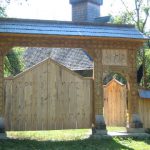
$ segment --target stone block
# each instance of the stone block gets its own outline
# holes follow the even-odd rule
[[[145,133],[145,129],[143,128],[127,128],[127,132],[130,133]]]
[[[103,115],[96,115],[95,121],[96,125],[96,129],[101,130],[106,130],[106,126],[105,121]]]
[[[0,117],[0,133],[5,133],[5,129],[4,118]]]

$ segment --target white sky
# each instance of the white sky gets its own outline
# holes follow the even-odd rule
[[[23,4],[24,5],[20,5],[14,0],[12,0],[12,2],[7,8],[7,15],[12,18],[27,18],[38,19],[57,20],[71,20],[71,5],[69,4],[69,0],[28,0],[28,2]],[[104,2],[104,3],[101,7],[101,16],[105,16],[106,15],[111,14],[113,15],[118,13],[124,9],[120,0],[103,0]],[[128,1],[129,7],[132,7],[131,0],[125,0]]]
[[[8,17],[13,18],[19,18],[32,19],[51,20],[56,20],[71,21],[71,15],[72,17],[71,10],[71,5],[69,4],[69,0],[29,0],[21,5],[19,4],[18,3],[19,0],[11,0],[12,3],[7,7],[7,13]],[[101,16],[105,16],[109,14],[110,14],[114,16],[118,14],[122,11],[125,11],[125,9],[121,1],[122,0],[103,0],[103,4],[101,7]],[[124,0],[130,10],[133,10],[134,6],[134,0]],[[147,30],[150,30],[149,23],[150,25],[150,17],[149,19],[146,26]]]

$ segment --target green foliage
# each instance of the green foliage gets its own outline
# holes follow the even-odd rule
[[[117,16],[115,16],[114,17],[112,16],[111,22],[115,24],[134,24],[133,20],[132,19],[131,15],[133,14],[133,12],[129,12],[129,13],[128,12],[120,12],[120,15]],[[130,14],[129,14],[130,13]]]
[[[135,5],[135,9],[131,11],[128,9],[128,5],[125,0],[121,0],[121,1],[124,6],[126,11],[121,13],[120,14],[120,15],[113,17],[112,22],[112,23],[119,24],[134,24],[138,30],[142,32],[144,34],[148,36],[149,34],[150,36],[150,30],[148,25],[147,24],[150,17],[150,0],[133,0]],[[141,84],[144,87],[150,87],[149,82],[150,84],[150,58],[149,54],[150,48],[150,42],[148,43],[149,42],[145,43],[144,47],[138,50],[137,55],[137,69],[142,63],[143,65],[143,78]]]
[[[5,8],[4,8],[0,6],[0,18],[5,17],[7,16],[5,12]]]
[[[105,85],[108,83],[114,78],[123,84],[126,84],[127,82],[127,81],[121,74],[114,72],[112,72],[104,78],[103,83]]]
[[[14,48],[9,52],[8,53],[5,57],[4,62],[4,74],[5,78],[6,76],[15,75],[21,72],[21,70],[22,72],[24,68],[23,53],[25,49],[25,48],[16,47]]]

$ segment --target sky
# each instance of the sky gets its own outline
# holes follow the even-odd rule
[[[7,15],[12,18],[25,18],[34,19],[53,20],[59,20],[70,21],[71,19],[71,5],[69,4],[69,0],[28,0],[28,2],[21,5],[17,4],[19,3],[15,1],[17,0],[11,0],[12,2],[7,8]],[[105,16],[109,14],[116,15],[121,11],[124,9],[120,0],[103,0],[103,4],[101,7],[101,16]],[[133,7],[133,3],[132,5],[131,0],[125,0],[129,3],[128,7],[131,8]]]

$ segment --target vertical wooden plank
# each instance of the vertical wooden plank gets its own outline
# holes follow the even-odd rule
[[[56,100],[56,93],[57,95],[56,86],[56,68],[54,63],[52,63],[49,59],[48,64],[48,129],[57,129],[55,128],[56,124],[55,114]]]
[[[48,98],[47,93],[47,62],[46,62],[44,63],[43,63],[40,70],[41,74],[41,79],[40,77],[41,84],[40,82],[41,86],[40,88],[41,102],[41,114],[42,116],[41,115],[42,119],[41,117],[42,121],[41,119],[42,125],[42,130],[47,129],[47,105],[48,101],[47,103]]]
[[[69,128],[68,123],[69,125],[69,118],[68,120],[69,116],[69,83],[67,79],[68,75],[67,73],[69,73],[65,70],[62,70],[62,80],[63,88],[62,86],[63,94],[62,92],[63,102],[63,107],[62,105],[63,109],[63,115],[62,113],[63,117],[63,129],[68,129]]]
[[[18,95],[18,115],[17,119],[18,117],[18,122],[19,126],[18,130],[22,131],[23,129],[24,131],[24,123],[23,114],[24,104],[23,106],[24,102],[24,92],[23,87],[24,89],[24,82],[23,84],[24,78],[24,76],[20,76],[22,77],[18,78],[18,83],[19,81],[18,85],[19,83],[17,91]]]
[[[12,99],[12,80],[10,79],[6,79],[5,82],[5,117],[6,121],[5,119],[6,125],[6,130],[9,131],[11,130],[11,120],[12,114],[11,110],[12,104],[11,105]]]
[[[25,99],[25,109],[26,113],[25,111],[26,120],[26,124],[25,129],[26,131],[31,130],[32,123],[31,120],[31,113],[32,109],[31,111],[32,103],[32,94],[31,83],[31,79],[32,81],[31,76],[32,72],[31,71],[26,73],[25,72],[24,79],[24,85],[25,83],[24,87]]]

